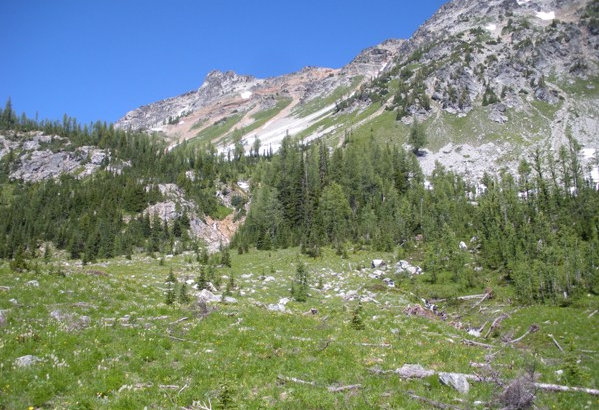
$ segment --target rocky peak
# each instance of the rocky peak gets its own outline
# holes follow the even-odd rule
[[[397,57],[402,46],[406,40],[394,39],[388,39],[382,43],[365,49],[361,52],[347,65],[343,68],[341,74],[350,76],[357,75],[368,77],[376,76],[383,70]]]
[[[199,93],[204,89],[219,89],[226,93],[230,89],[240,85],[253,83],[256,79],[255,77],[247,75],[239,75],[233,71],[230,70],[225,72],[218,70],[213,70],[206,75],[204,82],[198,90]]]

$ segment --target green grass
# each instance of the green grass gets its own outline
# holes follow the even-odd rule
[[[561,82],[559,85],[561,89],[568,93],[570,93],[577,97],[592,97],[596,98],[599,94],[599,76],[595,76],[585,80],[579,78],[575,79],[573,83],[567,82]]]
[[[226,207],[222,205],[217,205],[215,211],[210,214],[211,217],[218,220],[221,220],[225,218],[229,215],[234,212],[234,210],[230,208]]]
[[[396,121],[396,112],[392,111],[384,111],[381,115],[366,123],[354,131],[354,138],[372,138],[379,143],[388,144],[401,144],[407,141],[409,133],[410,127],[400,122]]]
[[[427,286],[427,274],[417,278],[396,278],[397,288],[384,287],[379,279],[369,279],[371,258],[379,257],[393,263],[393,254],[364,250],[350,253],[344,260],[327,248],[319,260],[298,256],[298,248],[275,251],[252,251],[242,255],[232,252],[232,268],[216,268],[224,283],[231,274],[239,287],[232,292],[238,304],[215,303],[209,316],[200,317],[193,305],[164,305],[165,280],[171,267],[180,281],[196,278],[200,268],[193,255],[168,256],[163,266],[150,256],[134,255],[132,261],[120,258],[84,267],[57,258],[50,263],[62,266],[65,276],[50,273],[40,260],[41,273],[11,273],[5,262],[0,268],[0,285],[10,287],[0,291],[0,306],[9,321],[0,334],[0,408],[44,407],[49,408],[161,408],[190,407],[194,401],[210,401],[218,409],[226,390],[233,404],[240,408],[422,408],[422,404],[409,398],[404,392],[411,389],[418,395],[448,403],[472,406],[475,400],[492,401],[499,388],[487,383],[472,383],[470,394],[463,396],[438,382],[437,377],[408,381],[392,375],[374,375],[369,368],[395,369],[406,363],[418,363],[435,370],[474,373],[469,362],[484,362],[489,350],[462,345],[461,338],[471,337],[448,322],[404,315],[404,307],[434,293],[459,294],[462,289],[441,274],[437,289]],[[570,307],[537,306],[525,307],[515,305],[491,272],[479,273],[489,279],[470,291],[476,293],[491,283],[497,296],[481,305],[482,310],[469,308],[474,302],[447,301],[440,306],[463,323],[479,325],[505,311],[512,315],[487,342],[497,346],[493,365],[506,380],[523,373],[527,366],[535,365],[541,381],[565,383],[576,380],[555,375],[573,358],[578,370],[577,384],[596,388],[599,380],[599,365],[596,353],[599,347],[595,332],[598,316],[589,319],[587,314],[599,306],[599,299],[592,295]],[[268,311],[265,306],[289,295],[289,287],[299,260],[308,264],[310,295],[306,303],[288,302],[286,313]],[[581,394],[539,392],[536,404],[542,408],[580,408],[599,404],[596,398]],[[375,300],[363,302],[364,331],[351,328],[350,321],[357,302],[338,296],[354,290]],[[66,314],[90,316],[90,327],[72,331],[49,316],[56,309]],[[501,336],[521,334],[533,322],[541,329],[510,348],[501,343]],[[14,368],[14,359],[31,353],[43,361],[30,368]],[[330,394],[328,385],[362,384],[361,390]],[[562,355],[546,334],[551,333],[571,352]],[[315,382],[315,386],[280,381],[278,375]],[[27,286],[29,280],[38,280],[40,287]],[[319,309],[317,315],[303,314],[311,308]],[[388,348],[361,344],[389,344]],[[417,248],[409,254],[418,257]]]
[[[223,119],[217,122],[201,131],[197,133],[195,137],[189,140],[189,144],[201,144],[208,143],[222,136],[231,130],[235,124],[239,122],[243,116],[243,114],[239,113]]]
[[[316,98],[309,101],[293,110],[293,114],[300,118],[302,118],[314,113],[337,101],[346,96],[358,86],[362,79],[362,76],[358,76],[353,78],[350,86],[341,86],[336,89],[326,97],[322,98]]]

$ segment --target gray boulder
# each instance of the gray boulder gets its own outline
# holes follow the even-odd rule
[[[29,367],[43,360],[39,358],[39,357],[31,355],[25,355],[27,356],[22,356],[16,359],[14,363],[15,366],[20,368]]]
[[[455,373],[449,373],[439,372],[439,378],[442,383],[453,388],[459,392],[465,394],[469,392],[470,386],[466,378],[463,374]]]
[[[198,302],[208,303],[211,302],[217,302],[221,299],[219,297],[215,295],[211,292],[208,290],[204,289],[197,295]]]

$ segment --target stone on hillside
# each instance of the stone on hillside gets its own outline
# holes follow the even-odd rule
[[[383,281],[388,287],[395,287],[395,284],[393,280],[389,278],[384,278]]]
[[[468,247],[465,242],[461,241],[459,244],[459,249],[463,251],[467,251],[468,249]]]
[[[400,377],[405,378],[422,378],[432,376],[435,372],[432,370],[428,370],[424,368],[418,364],[405,364],[400,368],[395,371]]]
[[[91,320],[89,316],[79,316],[75,314],[65,313],[59,310],[55,310],[50,313],[50,317],[57,321],[62,325],[69,331],[81,330],[90,326]]]
[[[35,287],[39,287],[39,282],[36,280],[31,280],[27,282],[26,283],[27,286]]]
[[[480,330],[473,328],[469,329],[468,330],[468,334],[474,337],[481,337],[481,333]]]
[[[422,269],[418,266],[415,266],[411,265],[408,261],[404,260],[400,260],[396,265],[396,269],[395,272],[396,274],[407,273],[411,275],[419,275],[423,273]]]
[[[221,299],[219,297],[215,295],[207,289],[203,289],[197,296],[198,302],[208,303],[211,302],[217,302]]]
[[[349,290],[343,297],[344,299],[348,301],[356,299],[358,296],[358,292],[355,290]]]
[[[373,261],[372,259],[371,266],[373,268],[378,268],[386,266],[386,264],[384,260],[380,259],[374,259]]]
[[[439,374],[439,378],[442,383],[455,389],[460,393],[465,394],[469,392],[470,386],[466,378],[463,374],[455,373],[447,373],[441,372]]]
[[[286,310],[285,305],[279,304],[269,304],[267,307],[268,310],[271,311],[285,312]]]
[[[234,304],[238,302],[237,299],[229,296],[225,296],[227,297],[224,297],[223,301],[227,303]]]
[[[36,356],[30,355],[26,355],[20,357],[15,360],[14,365],[19,368],[28,367],[37,363],[43,360]]]

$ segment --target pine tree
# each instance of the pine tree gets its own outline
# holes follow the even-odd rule
[[[421,149],[426,145],[427,141],[426,135],[422,127],[415,119],[414,122],[410,130],[409,143],[412,148],[413,154],[419,155]]]
[[[363,310],[362,306],[361,301],[359,301],[356,307],[352,312],[351,327],[356,330],[363,330],[365,327],[362,317],[362,310]]]
[[[166,280],[167,290],[165,303],[168,305],[172,305],[175,302],[176,298],[176,286],[177,280],[175,276],[172,268],[171,268],[168,275]]]
[[[197,289],[200,291],[208,288],[208,279],[207,279],[205,266],[201,266],[200,269],[200,274],[197,279]]]
[[[301,302],[306,302],[308,295],[308,276],[306,268],[303,262],[299,262],[296,271],[295,279],[292,283],[292,288],[291,292],[292,296],[296,301]]]
[[[187,285],[184,281],[179,288],[178,301],[180,304],[185,305],[189,303],[190,301],[190,297],[188,293]]]
[[[167,285],[167,290],[165,302],[168,305],[172,305],[175,301],[176,297],[175,286],[174,284],[169,282]]]
[[[177,280],[174,274],[172,267],[171,267],[169,271],[169,275],[167,277],[166,282],[169,283],[173,283],[173,284],[177,282]]]

